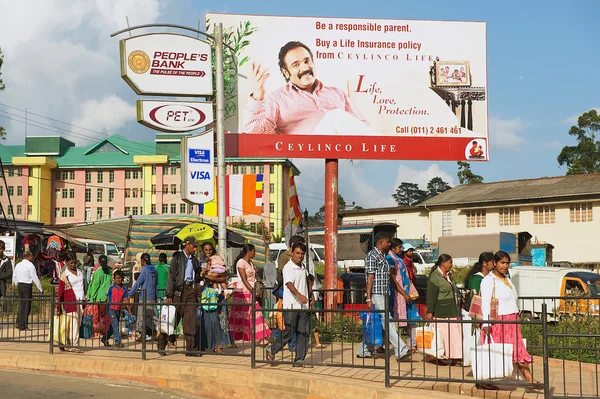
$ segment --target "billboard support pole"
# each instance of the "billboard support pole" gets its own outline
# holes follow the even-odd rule
[[[325,301],[326,309],[335,309],[335,291],[331,291],[337,289],[337,244],[338,222],[338,159],[326,159],[325,162],[325,287],[326,291]],[[333,313],[327,313],[329,316]]]
[[[219,252],[227,266],[226,233],[226,206],[225,177],[226,173],[225,160],[225,134],[224,130],[225,118],[224,79],[223,54],[224,49],[223,40],[223,25],[220,23],[215,26],[215,54],[216,76],[216,125],[217,147],[217,175],[218,183],[217,192],[218,236],[218,246]]]

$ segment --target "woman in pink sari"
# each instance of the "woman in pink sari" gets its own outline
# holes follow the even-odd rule
[[[251,244],[245,244],[236,261],[236,269],[239,279],[234,290],[233,303],[229,319],[230,329],[234,340],[251,341],[252,335],[252,306],[255,308],[256,340],[260,340],[260,345],[266,345],[271,332],[264,320],[260,305],[256,302],[252,304],[252,290],[256,281],[256,276],[257,270],[252,261],[255,255],[255,246]]]

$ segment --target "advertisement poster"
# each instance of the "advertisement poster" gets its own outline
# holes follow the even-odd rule
[[[212,31],[212,24],[222,23],[230,41],[247,44],[239,47],[236,55],[240,66],[233,106],[226,104],[235,112],[227,116],[227,128],[235,138],[237,155],[229,152],[227,156],[317,158],[447,160],[487,161],[489,152],[488,137],[486,47],[486,24],[481,22],[435,21],[257,16],[209,13],[207,30]]]
[[[181,194],[183,200],[192,204],[203,204],[211,201],[215,198],[214,149],[214,132],[210,130],[199,135],[191,136],[187,136],[182,139],[181,154],[182,185]]]

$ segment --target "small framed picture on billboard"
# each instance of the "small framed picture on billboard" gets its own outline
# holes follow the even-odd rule
[[[471,78],[470,74],[469,61],[438,61],[436,64],[436,82],[437,86],[471,86]]]

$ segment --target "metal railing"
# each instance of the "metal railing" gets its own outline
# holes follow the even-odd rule
[[[479,329],[489,323],[475,320],[461,319],[408,320],[391,317],[387,294],[382,309],[367,309],[363,301],[364,291],[353,289],[339,290],[321,290],[322,295],[342,296],[351,302],[334,309],[307,308],[301,309],[281,309],[273,302],[263,302],[262,308],[255,305],[256,292],[226,298],[222,294],[218,299],[171,303],[147,300],[143,292],[135,300],[116,303],[58,302],[54,292],[50,295],[34,295],[30,300],[13,296],[0,298],[0,341],[13,342],[46,343],[52,355],[55,351],[108,350],[139,353],[144,361],[151,355],[185,354],[189,356],[209,355],[220,356],[237,356],[249,359],[250,367],[289,365],[314,366],[377,370],[383,373],[386,387],[401,385],[408,386],[415,381],[428,384],[436,383],[494,385],[506,389],[536,390],[547,398],[599,398],[600,322],[598,297],[519,297],[518,304],[521,314],[518,320],[493,320],[488,322],[503,330],[500,336],[514,334],[518,326],[523,338],[524,348],[513,346],[512,351],[524,349],[533,356],[531,371],[534,382],[528,383],[508,369],[508,347],[496,341],[496,352],[481,340]],[[381,346],[370,351],[371,356],[361,357],[364,327],[361,318],[376,316],[382,320]],[[304,322],[297,338],[303,339],[307,352],[305,359],[298,359],[296,347],[285,348],[281,328],[296,327],[292,319]],[[428,351],[436,357],[426,357],[425,342],[431,334],[446,335],[448,342],[462,346],[458,356],[448,356],[436,339]],[[18,330],[19,308],[24,315],[29,308],[25,331]],[[491,380],[484,376],[473,376],[473,370],[502,377]],[[404,344],[411,350],[420,341],[420,348],[404,356]],[[494,356],[503,360],[497,365],[491,363]],[[120,339],[110,332],[111,328],[120,332]],[[188,336],[193,336],[193,343],[185,343]],[[274,347],[279,350],[274,357],[270,355]],[[261,345],[262,338],[270,340],[267,345]],[[176,321],[168,323],[174,311]],[[414,325],[412,329],[405,328],[403,324]],[[474,366],[468,367],[468,356]],[[63,323],[71,326],[68,333]],[[395,358],[396,347],[400,360]],[[501,371],[492,370],[496,365]]]

